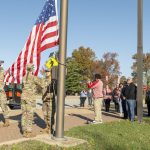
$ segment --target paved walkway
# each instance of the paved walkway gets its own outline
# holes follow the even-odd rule
[[[80,102],[78,97],[67,97],[67,98],[65,102],[65,114],[64,129],[65,131],[68,130],[73,127],[85,125],[86,126],[88,122],[93,120],[94,116],[93,108],[86,107],[84,108],[80,108],[79,105]],[[2,143],[8,141],[20,139],[21,140],[23,139],[22,134],[20,129],[21,111],[18,107],[17,109],[10,110],[10,123],[11,123],[9,127],[0,127],[0,146],[1,144]],[[42,105],[40,100],[37,100],[37,107],[36,112],[34,118],[33,132],[37,134],[41,134],[40,132],[45,126],[43,119],[43,116],[41,108]],[[112,102],[110,114],[103,111],[103,121],[105,122],[116,121],[120,121],[121,119],[119,116],[119,114],[114,112],[114,106]],[[0,113],[0,126],[2,126],[2,120],[3,120],[1,112]]]
[[[65,122],[64,129],[65,131],[70,129],[70,128],[78,126],[85,125],[94,118],[94,113],[92,109],[93,108],[66,108],[65,111]],[[21,110],[19,109],[15,110],[11,110],[10,112],[11,116],[10,119],[11,125],[8,127],[3,128],[5,127],[0,127],[0,143],[2,143],[8,141],[19,139],[23,138],[21,132],[20,128]],[[33,132],[37,134],[41,134],[40,131],[41,130],[45,127],[44,121],[43,120],[42,111],[41,109],[37,109],[35,115],[33,128]],[[103,111],[103,118],[104,122],[119,120],[122,119],[117,115],[119,114],[111,113],[104,113]],[[2,114],[0,114],[0,120],[1,120],[3,120],[2,118]],[[1,126],[3,125],[2,121],[0,123]]]

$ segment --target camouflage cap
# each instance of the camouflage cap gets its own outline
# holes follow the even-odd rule
[[[51,72],[51,69],[45,69],[45,72]]]
[[[34,65],[30,63],[28,63],[27,66],[27,70],[33,71],[34,69]]]

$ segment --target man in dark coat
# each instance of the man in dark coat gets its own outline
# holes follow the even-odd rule
[[[126,86],[128,86],[126,81],[124,81],[123,87],[121,92],[122,106],[124,115],[123,118],[126,119],[128,118],[127,107],[126,109],[127,103],[127,101],[125,97],[125,92]]]
[[[127,81],[127,85],[124,91],[124,95],[127,102],[127,110],[128,116],[130,121],[134,121],[135,117],[135,113],[136,101],[137,88],[135,84],[133,82],[131,78],[128,78]]]

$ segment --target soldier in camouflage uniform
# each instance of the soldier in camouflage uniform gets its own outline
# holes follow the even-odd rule
[[[37,136],[33,134],[32,129],[34,113],[36,105],[36,99],[35,95],[36,91],[36,86],[35,81],[36,77],[32,74],[34,68],[33,64],[27,64],[27,74],[24,76],[23,81],[23,89],[21,99],[22,99],[21,102],[22,116],[21,123],[23,134],[24,137],[28,137],[26,138]]]
[[[46,128],[42,131],[44,132],[51,133],[53,133],[54,118],[55,112],[55,101],[52,81],[51,78],[51,70],[45,70],[45,78],[43,78],[41,86],[42,88],[42,98],[43,104],[42,108],[44,116],[44,120],[46,124]]]
[[[4,90],[4,81],[3,83],[4,77],[4,70],[0,65],[0,105],[2,109],[4,118],[4,125],[2,126],[6,127],[9,126],[9,118],[8,120],[9,116],[9,112],[7,104],[7,99],[6,94]]]

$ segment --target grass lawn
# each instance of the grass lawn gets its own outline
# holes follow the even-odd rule
[[[150,119],[148,118],[144,118],[144,123],[140,124],[137,122],[132,123],[128,121],[113,122],[109,123],[93,125],[87,125],[79,127],[74,128],[65,133],[65,136],[69,136],[84,139],[88,141],[88,144],[81,145],[77,147],[67,149],[70,150],[150,150]],[[52,147],[46,144],[35,141],[27,141],[29,142],[24,142],[19,144],[8,146],[6,146],[0,147],[0,150],[57,150],[57,149],[61,150],[66,148]]]

